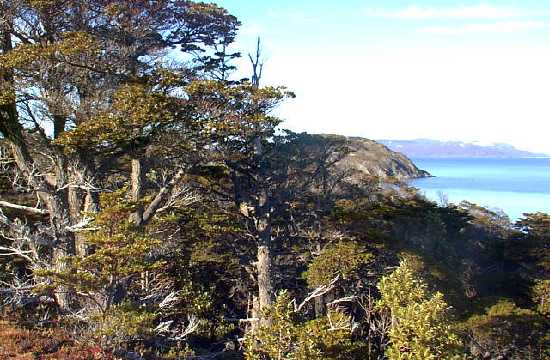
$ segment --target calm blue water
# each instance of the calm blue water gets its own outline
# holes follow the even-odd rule
[[[437,201],[440,193],[446,194],[450,202],[455,203],[465,200],[493,209],[501,209],[509,215],[512,220],[520,218],[523,213],[540,211],[550,213],[550,158],[498,159],[438,159],[416,158],[412,159],[419,168],[429,171],[435,177],[413,180],[412,185],[422,190],[428,198]]]

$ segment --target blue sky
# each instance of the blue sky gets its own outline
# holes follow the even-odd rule
[[[269,1],[219,0],[218,4],[226,8],[243,22],[236,46],[245,53],[253,49],[256,36],[261,36],[264,46],[265,67],[264,84],[286,85],[297,94],[297,98],[284,104],[277,113],[286,120],[284,126],[297,131],[337,133],[375,138],[406,139],[423,137],[436,139],[510,143],[524,149],[550,153],[550,7],[550,0],[494,1],[357,1]],[[240,68],[249,69],[243,57]]]

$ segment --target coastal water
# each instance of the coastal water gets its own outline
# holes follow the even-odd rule
[[[501,209],[513,220],[520,218],[523,213],[536,212],[543,212],[550,213],[550,158],[493,159],[459,158],[412,158],[418,167],[431,173],[434,177],[414,180],[411,184],[421,190],[431,200],[438,201],[441,194],[445,194],[451,203],[459,203],[463,199],[491,209]]]

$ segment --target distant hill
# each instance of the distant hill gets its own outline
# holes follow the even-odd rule
[[[471,143],[456,141],[443,141],[424,139],[418,139],[414,140],[378,140],[380,143],[385,145],[394,151],[401,152],[410,157],[415,158],[449,158],[453,157],[488,158],[513,158],[536,157],[548,157],[548,154],[541,154],[520,150],[511,145],[502,143],[490,144]]]
[[[349,149],[349,153],[335,164],[336,168],[343,170],[350,170],[369,175],[381,177],[393,177],[404,180],[414,178],[418,178],[430,176],[428,172],[420,169],[404,154],[390,150],[389,148],[373,140],[357,137],[347,137],[339,135],[325,134],[311,135],[318,138],[321,141],[326,140],[335,141],[344,145]]]

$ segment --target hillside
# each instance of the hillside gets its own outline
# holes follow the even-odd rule
[[[428,172],[420,169],[406,156],[399,152],[393,151],[386,146],[373,140],[359,137],[348,137],[337,135],[322,134],[321,137],[342,142],[347,147],[349,152],[339,161],[336,163],[336,167],[341,170],[354,170],[369,175],[383,177],[394,177],[401,180],[431,176]]]
[[[471,143],[456,141],[442,141],[426,139],[417,139],[413,140],[377,140],[394,151],[398,151],[403,153],[410,157],[435,158],[460,157],[487,158],[512,158],[535,157],[546,157],[546,154],[539,154],[526,151],[520,150],[511,145],[500,143],[487,145],[478,143]]]

